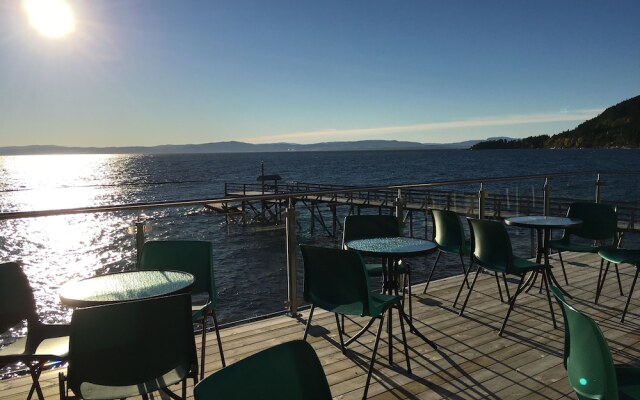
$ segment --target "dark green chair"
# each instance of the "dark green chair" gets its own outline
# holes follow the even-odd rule
[[[194,400],[252,400],[256,399],[267,400],[332,400],[330,389],[320,361],[310,344],[301,340],[297,340],[277,345],[252,355],[212,374],[196,385],[194,389]]]
[[[574,202],[569,207],[567,213],[567,217],[580,219],[584,222],[580,225],[575,227],[565,229],[562,238],[555,240],[550,240],[549,245],[549,249],[557,250],[566,284],[568,285],[568,281],[562,256],[563,251],[586,253],[596,253],[600,250],[607,248],[616,247],[618,238],[617,231],[617,213],[615,207],[606,204],[586,202]],[[597,286],[599,287],[603,268],[603,262],[601,262],[599,278]]]
[[[596,293],[596,298],[595,303],[597,304],[600,295],[601,295],[605,280],[610,264],[613,263],[616,267],[616,272],[618,272],[617,265],[620,264],[630,264],[636,267],[636,271],[630,289],[621,319],[621,323],[623,323],[632,297],[637,279],[640,272],[640,250],[616,248],[614,249],[608,249],[600,250],[598,253],[602,259],[607,261],[606,269],[605,270]],[[618,273],[618,281],[620,284],[620,278]]]
[[[0,347],[0,368],[13,364],[24,363],[28,369],[32,379],[32,384],[26,400],[30,400],[35,392],[40,400],[45,400],[39,382],[39,377],[43,369],[49,365],[64,363],[68,356],[69,326],[60,324],[55,325],[45,324],[40,321],[38,316],[33,292],[28,280],[21,267],[16,262],[0,263],[0,332],[4,333],[23,321],[27,321],[27,336],[18,338],[13,342]]]
[[[564,365],[567,370],[569,382],[579,399],[598,399],[607,400],[640,399],[640,368],[613,365],[613,360],[603,333],[593,319],[577,310],[566,302],[560,290],[552,285],[551,290],[561,307],[565,326]]]
[[[306,341],[315,308],[319,307],[335,314],[342,353],[346,355],[345,348],[364,332],[376,319],[380,320],[368,371],[363,398],[366,398],[381,335],[385,315],[392,307],[396,308],[400,314],[400,323],[408,373],[411,370],[404,325],[404,314],[401,296],[394,296],[371,291],[366,269],[360,254],[354,251],[301,245],[304,267],[304,299],[311,307],[303,338]],[[339,315],[370,317],[370,321],[360,332],[352,337],[348,342],[344,342],[339,319]],[[390,336],[389,341],[389,357],[391,362],[392,345]]]
[[[518,257],[513,254],[511,242],[504,224],[496,221],[473,219],[468,219],[471,235],[471,264],[467,270],[467,276],[473,265],[477,265],[476,273],[459,314],[462,315],[479,274],[483,270],[502,274],[505,286],[507,286],[506,275],[514,275],[520,278],[516,292],[510,297],[507,290],[507,296],[510,300],[509,308],[505,316],[499,335],[501,336],[506,326],[510,314],[514,307],[518,295],[526,288],[525,281],[526,274],[530,272],[537,272],[541,274],[546,288],[547,297],[554,327],[557,327],[548,287],[548,279],[544,265],[540,264]],[[463,280],[458,292],[458,297],[464,286]]]
[[[214,328],[216,335],[222,366],[226,366],[215,310],[217,297],[214,276],[212,243],[207,241],[193,241],[167,240],[165,241],[149,241],[144,244],[140,264],[140,269],[178,270],[190,273],[195,276],[195,283],[191,290],[192,296],[192,309],[193,321],[202,325],[202,338],[200,364],[200,379],[204,377],[206,339],[208,316],[212,317]]]
[[[446,210],[429,209],[429,214],[431,215],[433,223],[433,241],[437,244],[438,248],[437,256],[422,293],[426,294],[427,289],[442,253],[446,253],[457,254],[460,259],[463,274],[468,287],[470,285],[466,279],[466,272],[464,257],[470,256],[470,243],[466,240],[463,226],[458,214],[452,211]]]
[[[181,398],[186,399],[186,380],[191,377],[197,384],[198,377],[197,358],[191,316],[191,301],[187,294],[75,309],[72,316],[67,374],[59,373],[60,398],[64,400],[74,398],[71,393],[85,400],[98,399],[122,399],[138,395],[148,400],[148,393],[162,391],[174,398],[179,397],[167,388],[178,383],[182,384]]]

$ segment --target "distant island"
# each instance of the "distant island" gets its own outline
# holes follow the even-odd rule
[[[552,148],[640,148],[640,96],[637,96],[608,108],[595,118],[586,121],[575,128],[552,136],[546,135],[534,136],[521,139],[501,139],[482,141],[471,146],[472,150],[493,149],[529,149]]]

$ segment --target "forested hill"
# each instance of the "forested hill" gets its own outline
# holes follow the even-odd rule
[[[608,108],[598,116],[579,125],[575,128],[552,136],[544,135],[529,137],[524,139],[487,141],[481,142],[471,147],[473,149],[537,148],[640,148],[640,95],[627,100]]]

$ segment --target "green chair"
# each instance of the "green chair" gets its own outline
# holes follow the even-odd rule
[[[312,305],[303,338],[306,341],[315,308],[319,307],[335,314],[342,353],[346,355],[345,348],[369,328],[375,319],[380,320],[368,371],[363,398],[366,398],[380,339],[386,312],[393,307],[397,309],[400,314],[400,322],[408,373],[411,370],[404,325],[404,315],[401,296],[394,296],[371,291],[366,269],[360,254],[354,251],[301,245],[304,268],[304,300]],[[369,323],[357,334],[352,337],[348,342],[344,342],[339,319],[339,315],[370,317]],[[389,360],[391,364],[392,344],[389,336]]]
[[[580,219],[584,222],[580,225],[575,227],[565,229],[562,238],[555,240],[550,240],[548,248],[557,250],[566,284],[568,285],[568,281],[562,256],[563,251],[586,253],[596,253],[602,249],[614,247],[617,245],[617,215],[615,207],[606,204],[585,202],[574,202],[569,207],[567,213],[567,217]],[[599,278],[597,286],[600,286],[601,277],[603,268],[603,262],[601,262]],[[621,282],[620,284],[620,290],[622,295]]]
[[[40,321],[38,316],[33,292],[28,280],[21,267],[16,262],[0,263],[0,332],[5,332],[25,320],[27,321],[27,336],[18,338],[13,342],[0,347],[0,368],[11,364],[24,363],[28,369],[32,379],[32,384],[26,400],[30,400],[35,392],[40,400],[45,400],[39,382],[39,377],[43,369],[50,364],[57,364],[65,362],[68,354],[69,332],[69,325],[55,325],[45,324]]]
[[[346,243],[353,240],[386,237],[395,237],[402,236],[400,231],[397,217],[392,215],[348,215],[344,221],[342,247],[346,250]],[[410,268],[409,264],[400,262],[398,266],[398,273],[404,275],[406,280],[406,285],[403,285],[403,295],[405,292],[405,287],[408,287],[409,307],[409,312],[410,318],[412,317],[411,284]],[[383,266],[381,262],[375,263],[364,263],[369,277],[381,277],[383,274]]]
[[[186,379],[191,378],[197,383],[198,376],[196,351],[191,316],[191,302],[188,294],[75,309],[72,316],[67,374],[59,373],[60,399],[72,399],[71,393],[85,400],[98,399],[122,399],[138,395],[148,400],[148,393],[162,391],[174,398],[179,398],[167,387],[182,382],[181,398],[186,400]]]
[[[329,386],[319,359],[310,344],[301,340],[297,340],[280,344],[254,354],[210,375],[196,385],[194,389],[194,400],[252,400],[256,399],[269,400],[328,400],[332,398]]]
[[[607,400],[640,399],[640,368],[613,365],[613,360],[603,333],[593,319],[578,311],[566,302],[560,290],[552,285],[551,290],[561,307],[565,326],[564,363],[568,373],[569,383],[576,393],[579,399],[598,399]]]
[[[427,289],[442,253],[446,253],[457,254],[460,258],[462,272],[469,288],[469,284],[466,280],[466,270],[464,261],[464,257],[470,255],[470,244],[465,238],[465,232],[458,214],[452,211],[446,210],[428,209],[433,221],[433,241],[437,244],[438,248],[437,256],[422,293],[426,294]]]
[[[459,314],[462,316],[465,308],[480,272],[484,270],[502,274],[505,286],[507,287],[506,274],[521,277],[515,294],[510,298],[507,290],[507,296],[510,300],[510,304],[499,333],[500,337],[506,326],[510,314],[514,307],[518,295],[526,288],[525,279],[526,274],[530,272],[537,272],[541,274],[546,288],[547,297],[554,327],[557,327],[548,287],[548,279],[544,265],[540,264],[518,257],[513,254],[511,242],[504,224],[496,221],[473,219],[468,219],[471,235],[471,264],[467,270],[467,274],[471,271],[472,265],[477,264],[478,268]],[[458,292],[458,297],[464,286],[463,280]]]
[[[616,272],[618,272],[617,265],[622,263],[634,265],[636,269],[634,278],[632,282],[628,296],[621,319],[621,323],[623,323],[630,303],[637,279],[640,272],[640,250],[616,248],[617,249],[608,249],[600,250],[598,253],[602,259],[607,261],[607,265],[596,293],[595,303],[597,304],[598,300],[603,288],[607,272],[611,262],[616,266]],[[620,284],[620,278],[618,273],[618,281]]]
[[[222,366],[226,366],[215,310],[217,296],[214,276],[212,243],[207,241],[190,241],[168,240],[166,241],[149,241],[144,244],[140,262],[140,269],[157,269],[162,270],[166,269],[177,270],[191,273],[195,278],[195,282],[191,291],[192,295],[192,311],[193,321],[202,325],[202,338],[200,364],[200,379],[204,377],[207,324],[208,316],[212,317],[218,345]]]

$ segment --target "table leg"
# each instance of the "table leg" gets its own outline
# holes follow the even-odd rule
[[[548,280],[547,281],[549,285],[552,284],[556,286],[563,294],[571,299],[574,299],[570,294],[563,289],[556,279],[553,273],[551,266],[549,262],[549,249],[550,235],[551,229],[545,227],[544,232],[544,245],[543,249],[544,253],[544,260],[545,270],[548,276]]]

